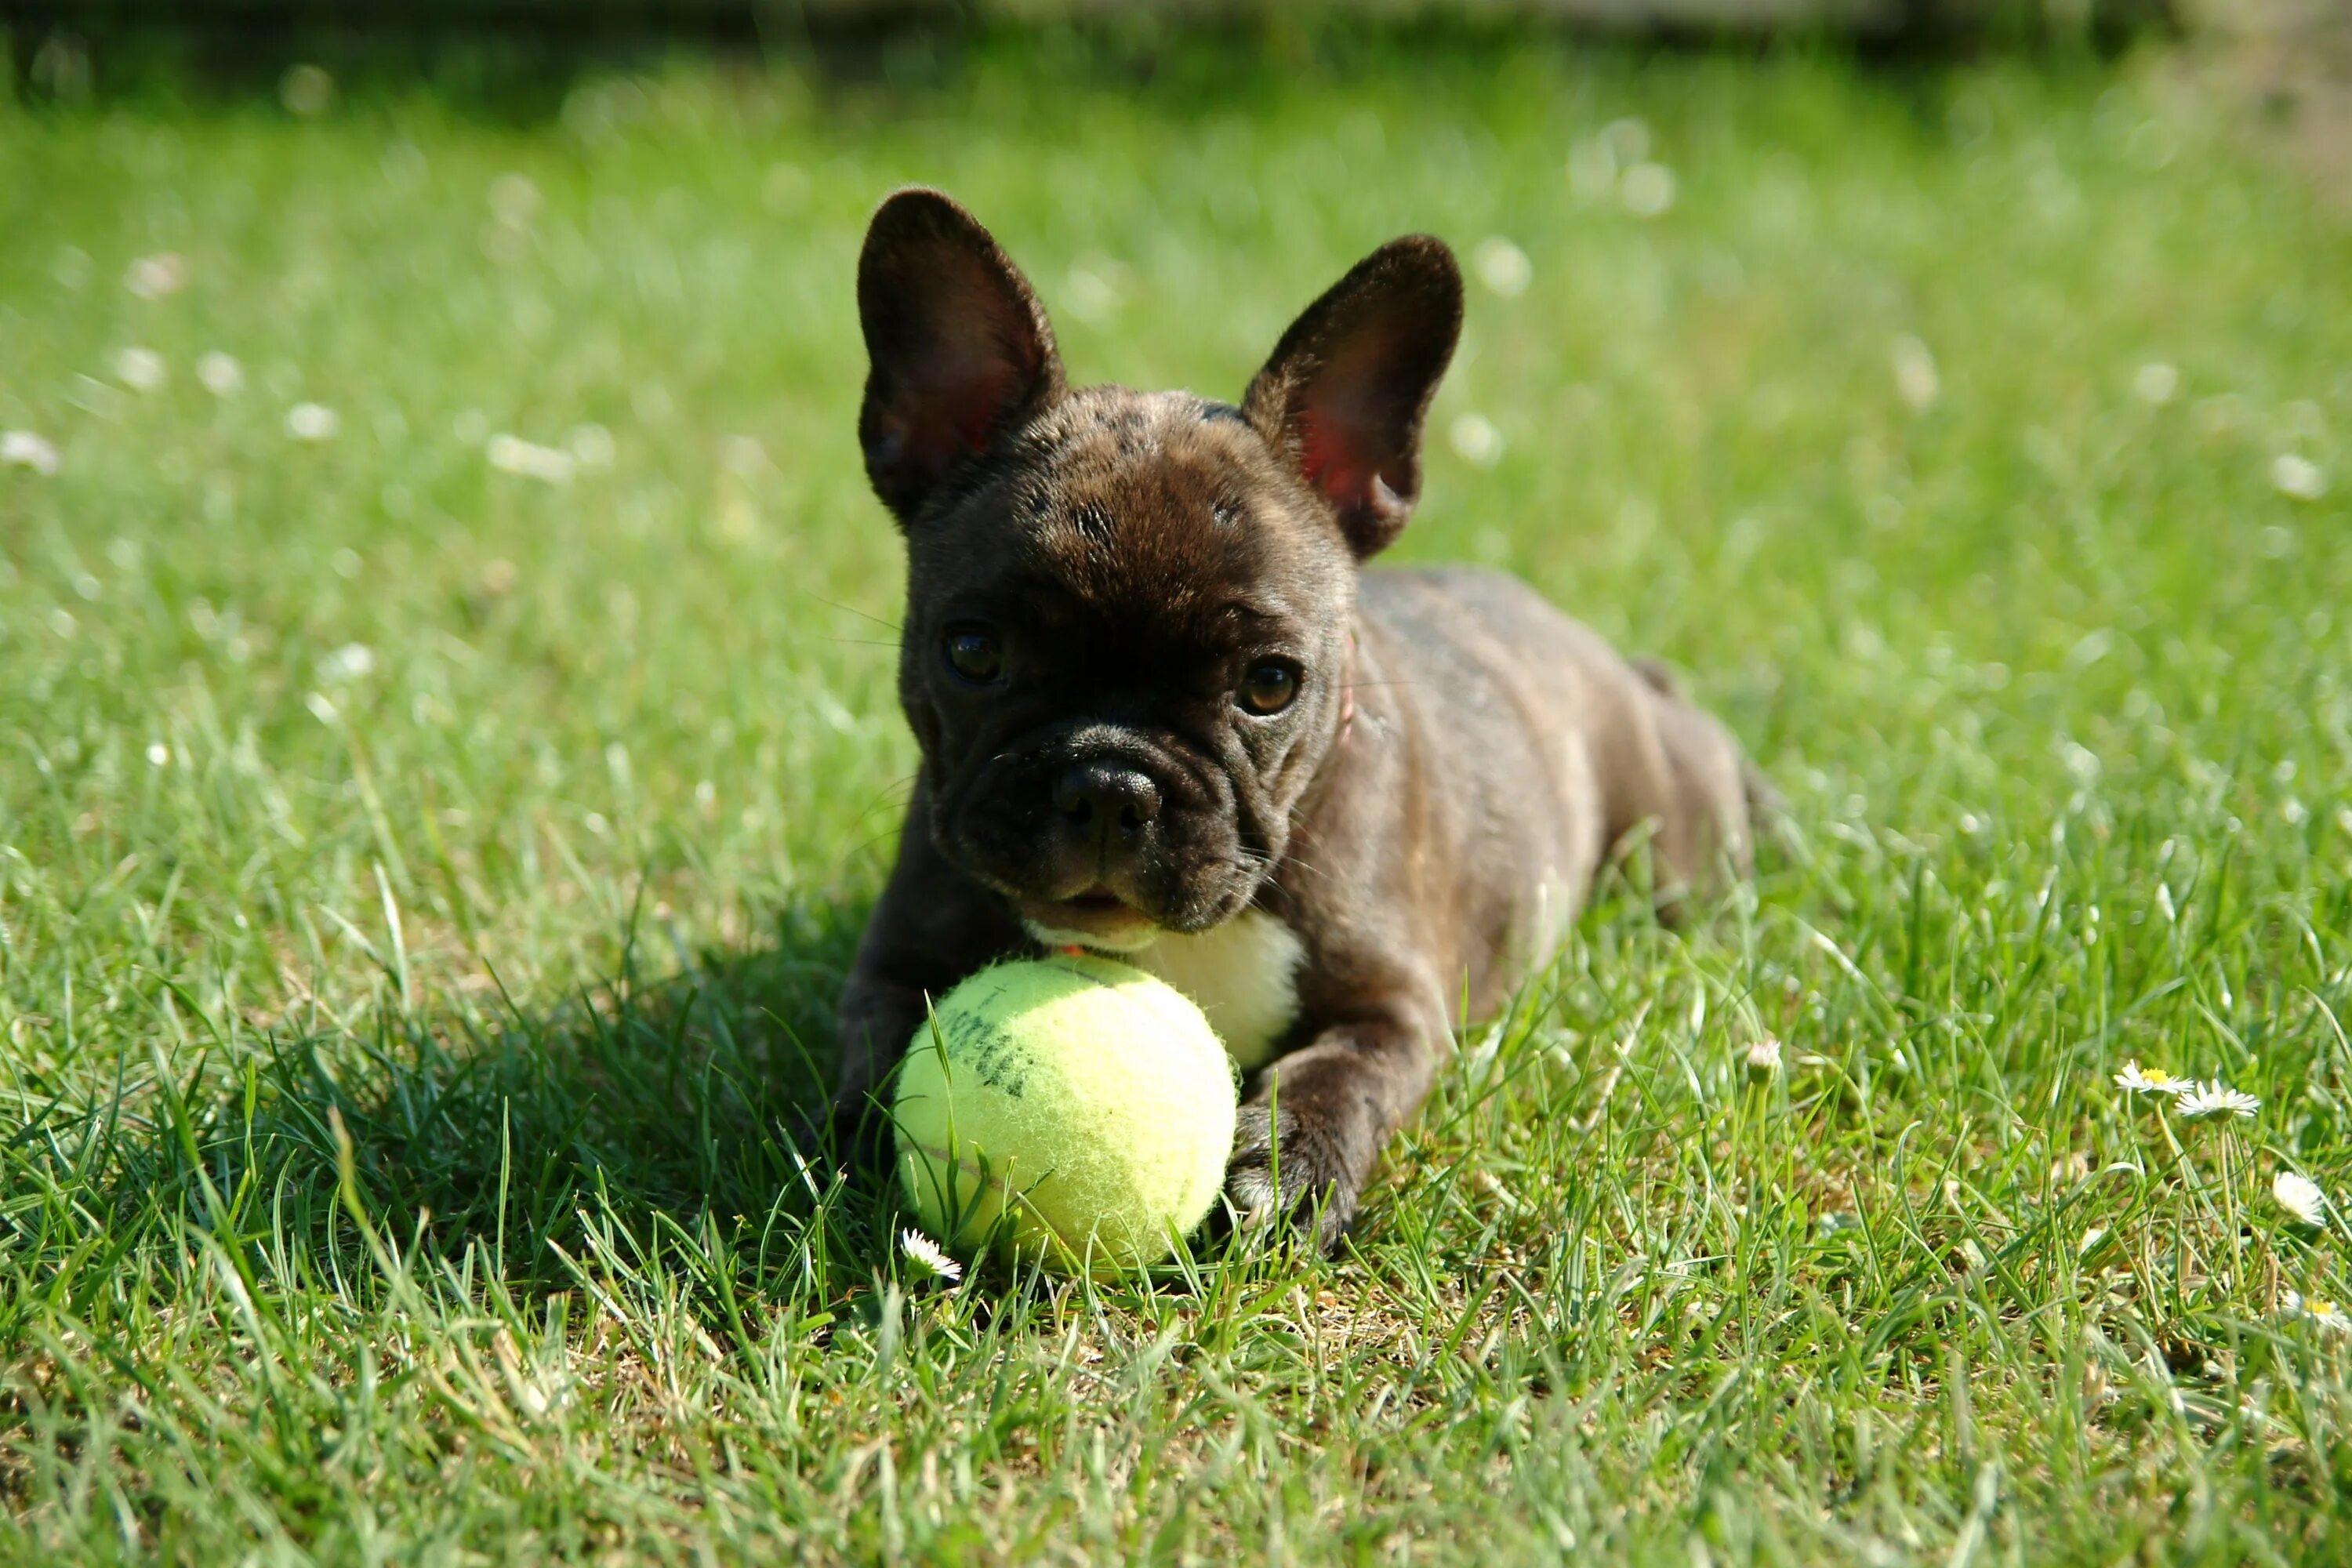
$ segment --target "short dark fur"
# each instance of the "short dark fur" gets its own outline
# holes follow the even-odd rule
[[[879,208],[861,258],[857,297],[872,363],[859,429],[873,485],[907,532],[909,576],[898,689],[922,756],[901,848],[843,995],[837,1116],[857,1119],[936,996],[989,961],[1038,950],[1022,918],[1198,933],[1254,908],[1286,923],[1303,943],[1296,1024],[1250,1086],[1228,1184],[1241,1207],[1289,1213],[1328,1246],[1350,1218],[1382,1144],[1422,1102],[1465,995],[1473,1015],[1493,1010],[1572,917],[1613,845],[1645,824],[1663,897],[1749,863],[1745,766],[1730,737],[1654,668],[1634,667],[1517,581],[1472,570],[1359,572],[1404,525],[1420,489],[1420,426],[1459,332],[1463,296],[1452,252],[1426,236],[1394,240],[1360,263],[1287,331],[1238,408],[1182,395],[1066,387],[1045,314],[1027,283],[979,223],[941,194],[910,189]],[[1288,706],[1260,714],[1235,697],[1269,667],[1292,673]],[[985,680],[960,675],[941,651],[953,639]],[[1278,1131],[1280,1193],[1269,1173]]]

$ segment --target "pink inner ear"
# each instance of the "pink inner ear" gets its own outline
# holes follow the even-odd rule
[[[898,437],[905,458],[932,468],[983,450],[1014,392],[1016,367],[1000,361],[945,366],[914,388],[887,419],[887,425]]]
[[[1004,413],[1011,391],[1015,369],[1009,363],[996,362],[978,367],[963,376],[950,401],[957,431],[967,455],[975,454],[983,448],[998,418]]]
[[[1372,469],[1348,437],[1342,421],[1315,417],[1311,413],[1303,424],[1299,466],[1307,479],[1336,504],[1346,507],[1361,500],[1368,492]]]

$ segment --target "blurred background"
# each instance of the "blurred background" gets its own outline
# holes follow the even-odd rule
[[[68,97],[100,81],[125,82],[163,62],[239,81],[296,55],[328,67],[408,69],[426,61],[457,72],[624,56],[683,45],[800,63],[866,60],[902,74],[982,35],[1011,28],[1072,28],[1135,42],[1178,34],[1259,37],[1293,28],[1397,32],[1460,29],[1737,47],[1811,38],[1869,53],[1949,54],[1992,47],[2034,50],[2089,45],[2109,53],[2151,36],[2262,40],[2296,52],[2341,53],[2346,8],[2331,0],[1335,0],[1298,5],[1230,0],[11,0],[0,11],[19,81]]]

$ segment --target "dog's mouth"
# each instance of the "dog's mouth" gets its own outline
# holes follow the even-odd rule
[[[1055,900],[1021,899],[1017,904],[1024,924],[1033,936],[1048,945],[1107,946],[1125,950],[1146,944],[1158,933],[1155,922],[1108,888],[1097,883],[1072,896]]]

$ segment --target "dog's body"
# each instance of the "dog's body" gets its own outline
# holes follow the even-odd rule
[[[1420,423],[1459,330],[1460,287],[1450,254],[1433,239],[1400,240],[1370,257],[1295,324],[1238,409],[1181,395],[1066,389],[1042,308],[986,232],[944,196],[908,191],[877,214],[858,287],[873,368],[861,424],[870,473],[910,542],[900,694],[923,754],[905,835],[843,999],[839,1114],[857,1117],[937,995],[987,962],[1054,944],[1118,952],[1199,1000],[1252,1079],[1227,1186],[1240,1210],[1291,1214],[1328,1244],[1349,1220],[1382,1143],[1420,1105],[1460,1010],[1490,1012],[1572,919],[1613,844],[1645,824],[1664,897],[1748,862],[1749,824],[1740,753],[1718,724],[1516,581],[1486,572],[1357,570],[1401,530],[1418,489]]]

